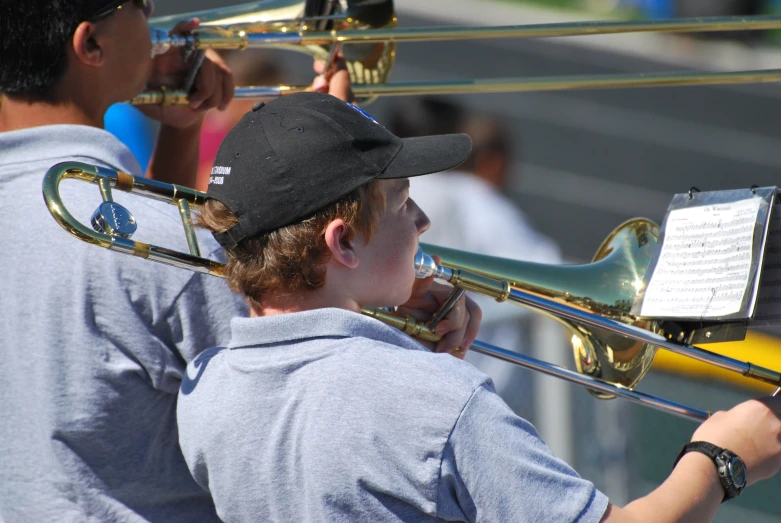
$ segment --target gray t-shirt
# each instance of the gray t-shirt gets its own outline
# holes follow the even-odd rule
[[[139,166],[129,151],[108,132],[84,126],[56,125],[0,134],[0,242],[3,246],[0,283],[0,517],[7,522],[197,522],[217,520],[209,495],[192,480],[177,444],[175,412],[176,396],[185,367],[201,350],[229,340],[228,318],[247,314],[244,302],[229,290],[223,280],[108,251],[73,238],[53,220],[42,200],[41,185],[45,172],[57,162],[76,160],[139,174]],[[114,190],[114,198],[132,211],[140,224],[135,239],[180,250],[188,249],[176,207]],[[86,224],[101,200],[97,186],[68,180],[62,184],[64,202],[72,214]],[[218,253],[218,245],[207,235],[200,235],[203,253]]]
[[[322,309],[277,316],[233,319],[231,344],[207,350],[189,365],[181,388],[177,413],[182,450],[195,480],[212,493],[220,517],[226,522],[287,521],[385,521],[598,522],[607,507],[607,498],[549,451],[532,425],[515,415],[495,393],[490,379],[469,364],[452,357],[432,353],[404,334],[373,319],[341,309]]]

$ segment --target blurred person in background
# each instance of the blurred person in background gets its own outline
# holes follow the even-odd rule
[[[513,140],[509,129],[494,115],[471,112],[463,106],[435,97],[408,98],[393,107],[388,123],[388,130],[401,137],[462,133],[469,134],[473,141],[472,154],[457,170],[410,179],[410,195],[431,219],[432,227],[421,236],[421,241],[450,248],[492,256],[549,264],[561,263],[560,251],[554,241],[536,231],[527,217],[504,193],[513,174],[512,169],[517,151],[513,151]],[[520,307],[497,302],[483,296],[473,296],[484,312],[479,340],[518,352],[525,352],[529,334],[523,329],[531,313]],[[472,352],[467,355],[468,361],[493,378],[498,392],[515,411],[530,416],[528,395],[532,385],[526,380],[518,380],[524,370],[494,358]]]

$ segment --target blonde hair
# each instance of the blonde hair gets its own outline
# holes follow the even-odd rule
[[[359,232],[367,243],[378,224],[381,209],[385,208],[384,194],[377,180],[373,180],[356,189],[346,196],[329,205],[303,221],[243,240],[233,248],[225,250],[227,257],[226,278],[231,289],[243,295],[253,309],[261,310],[264,296],[289,294],[298,291],[315,290],[323,286],[326,280],[326,265],[330,258],[330,252],[325,241],[325,232],[329,223],[336,219],[343,219],[347,227],[345,240],[352,240]],[[237,217],[220,201],[209,199],[196,216],[196,226],[215,232],[225,232],[239,222]]]

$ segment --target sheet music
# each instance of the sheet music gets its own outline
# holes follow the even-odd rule
[[[712,318],[739,312],[748,286],[752,263],[752,253],[754,229],[762,198],[757,197],[729,203],[713,204],[670,211],[667,220],[663,245],[655,271],[646,291],[640,316],[661,317]]]

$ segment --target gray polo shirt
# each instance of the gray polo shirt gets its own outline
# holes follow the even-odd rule
[[[231,320],[232,339],[227,348],[208,349],[188,366],[178,405],[180,441],[186,461],[197,482],[212,493],[220,517],[226,522],[287,521],[383,521],[599,522],[609,500],[549,451],[532,425],[515,415],[495,393],[490,379],[463,361],[431,352],[399,331],[370,318],[341,309],[323,309],[269,317]]]
[[[81,242],[68,234],[52,219],[41,197],[41,184],[45,171],[59,161],[78,160],[139,174],[139,166],[128,150],[109,133],[87,126],[57,125],[0,134],[0,241],[2,245],[0,287],[0,519],[9,522],[197,522],[217,520],[209,495],[192,480],[179,449],[175,418],[176,397],[185,365],[203,349],[229,340],[228,318],[247,313],[243,301],[230,291],[223,280],[119,254]],[[187,247],[176,207],[115,191],[115,198],[131,210],[140,222],[136,239],[181,250]],[[62,184],[64,202],[73,215],[85,223],[102,199],[96,186],[68,180]],[[207,235],[201,235],[202,252],[216,254],[219,246]]]

